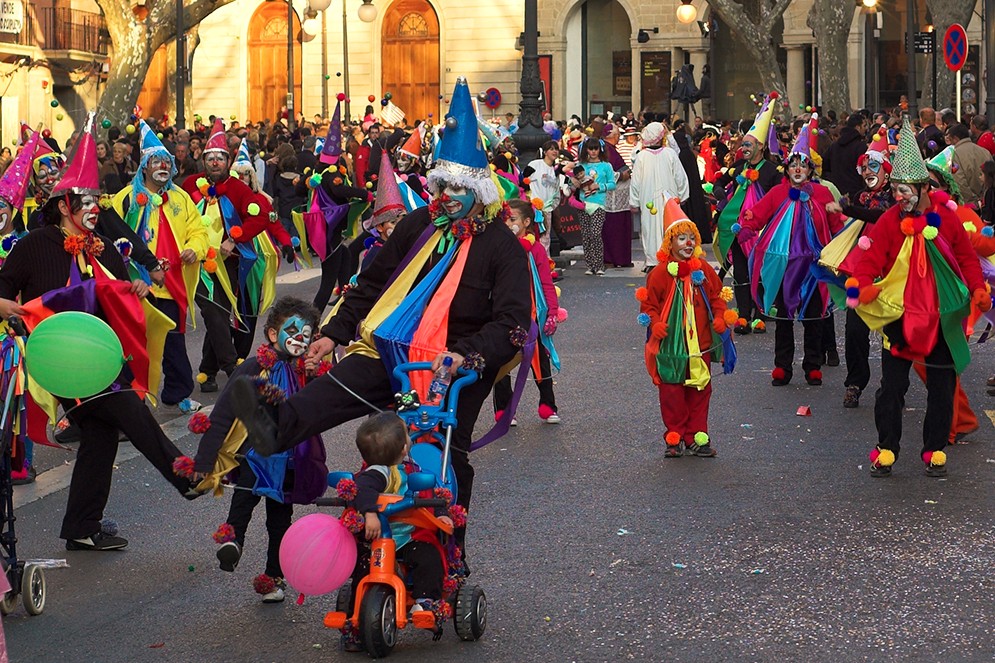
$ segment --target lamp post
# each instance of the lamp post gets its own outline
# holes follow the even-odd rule
[[[293,21],[294,13],[292,0],[287,0],[287,5],[288,9],[287,18],[288,25],[287,30],[287,58],[288,80],[287,102],[288,116],[288,128],[291,133],[295,130],[294,81]]]
[[[176,78],[175,82],[176,104],[176,116],[174,120],[176,129],[185,129],[185,94],[186,62],[186,39],[183,16],[183,0],[176,0],[175,4],[176,20]]]
[[[346,96],[345,106],[347,118],[352,118],[349,114],[350,110],[348,89],[349,85],[348,72],[348,50],[347,31],[345,5],[343,5],[343,54],[344,70],[343,72]],[[371,23],[376,20],[378,11],[372,0],[364,0],[358,9],[358,16],[363,23]]]
[[[915,118],[918,113],[916,89],[915,37],[915,33],[917,29],[917,23],[915,17],[915,0],[907,0],[906,7],[907,18],[906,25],[907,37],[906,41],[907,63],[907,82],[908,112],[911,118]]]
[[[525,20],[523,38],[524,53],[520,86],[521,101],[520,106],[519,126],[513,137],[522,160],[525,164],[534,159],[538,150],[549,137],[542,129],[542,102],[540,98],[542,87],[538,62],[538,35],[537,0],[525,0],[524,15]]]
[[[985,0],[983,9],[984,17],[985,61],[986,115],[989,123],[995,121],[995,0]]]

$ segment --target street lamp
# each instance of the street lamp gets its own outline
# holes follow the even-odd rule
[[[373,4],[372,0],[363,0],[363,4],[358,8],[358,15],[360,20],[366,23],[371,23],[376,20],[378,11],[376,6]]]
[[[681,4],[677,9],[676,13],[678,21],[683,24],[689,24],[695,21],[697,14],[696,8],[691,4],[693,0],[681,0]]]
[[[309,5],[313,10],[318,11],[324,11],[328,9],[331,4],[331,0],[309,0]]]

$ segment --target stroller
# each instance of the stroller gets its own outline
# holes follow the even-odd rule
[[[450,461],[451,440],[456,424],[456,408],[460,390],[478,379],[477,373],[461,369],[442,401],[432,405],[421,405],[416,391],[411,389],[409,373],[416,370],[431,370],[429,363],[406,363],[397,366],[392,373],[402,389],[396,396],[398,414],[407,425],[412,442],[410,457],[422,470],[407,475],[408,491],[404,496],[380,495],[379,505],[382,536],[371,542],[370,573],[358,582],[353,602],[351,582],[339,588],[335,611],[327,613],[323,623],[330,628],[357,627],[361,643],[370,656],[376,658],[387,656],[396,644],[398,631],[410,624],[414,627],[434,631],[436,641],[441,637],[444,618],[435,611],[410,611],[414,603],[405,581],[406,571],[395,559],[396,548],[391,533],[391,522],[402,522],[421,528],[452,535],[452,528],[436,518],[431,509],[455,504],[457,487]],[[457,635],[464,641],[475,641],[482,636],[486,628],[487,604],[483,588],[467,583],[461,563],[451,561],[449,578],[445,581],[442,598],[448,608],[441,612],[451,614]],[[342,479],[353,479],[349,472],[333,472],[328,475],[328,486],[336,488]],[[346,506],[341,498],[320,498],[314,503],[324,506]],[[427,498],[417,496],[424,491],[431,491],[437,497]]]

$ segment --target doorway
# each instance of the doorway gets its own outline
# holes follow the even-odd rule
[[[282,2],[263,2],[251,17],[248,34],[248,101],[246,121],[258,122],[267,118],[274,120],[281,116],[281,110],[287,106],[288,77],[287,64],[287,5]],[[302,65],[299,17],[293,12],[294,86],[294,111],[299,114],[302,110]]]
[[[410,125],[419,119],[425,120],[439,112],[440,75],[439,22],[435,11],[426,0],[401,0],[392,5],[385,13],[382,30],[382,89],[384,94],[391,93],[393,103],[405,113],[405,122]]]

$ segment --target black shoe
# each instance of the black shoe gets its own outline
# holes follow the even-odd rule
[[[256,386],[251,378],[243,376],[238,378],[229,384],[234,415],[241,420],[247,431],[249,444],[259,453],[265,456],[270,456],[279,451],[277,436],[277,428],[276,423],[264,404],[260,402]]]
[[[872,464],[870,469],[870,473],[871,477],[876,478],[881,478],[891,476],[892,466],[878,466]]]
[[[239,563],[242,551],[240,545],[233,541],[229,541],[221,545],[217,551],[216,556],[220,563],[219,566],[222,571],[233,572]]]
[[[15,486],[33,484],[37,477],[37,471],[33,465],[28,465],[25,477],[13,478],[14,473],[12,473],[12,477],[11,484]]]
[[[822,375],[821,371],[816,370],[806,372],[806,382],[811,386],[820,386],[823,384]]]
[[[747,335],[752,333],[752,329],[748,323],[744,325],[738,325],[734,327],[734,332],[738,335]]]
[[[102,532],[98,532],[90,536],[80,539],[67,539],[65,548],[69,551],[99,551],[118,550],[126,548],[128,544],[127,540],[118,536],[110,536]]]
[[[54,435],[56,441],[61,444],[79,443],[81,440],[81,430],[76,424],[70,423],[68,427]]]
[[[857,408],[859,405],[859,400],[863,390],[855,385],[848,385],[846,389],[843,400],[843,408]]]
[[[201,393],[213,393],[219,390],[218,384],[215,376],[208,376],[204,382],[200,384],[200,389]]]
[[[840,365],[840,357],[838,351],[834,348],[826,352],[826,357],[824,365],[832,367],[836,367]]]
[[[676,445],[667,445],[665,449],[664,456],[666,458],[678,458],[684,456],[684,444],[685,443],[681,442]]]
[[[935,465],[931,463],[926,465],[925,472],[926,476],[934,478],[943,477],[947,476],[947,470],[946,465]]]
[[[714,458],[717,454],[716,450],[709,444],[701,445],[693,444],[686,453],[693,456],[707,458]]]

